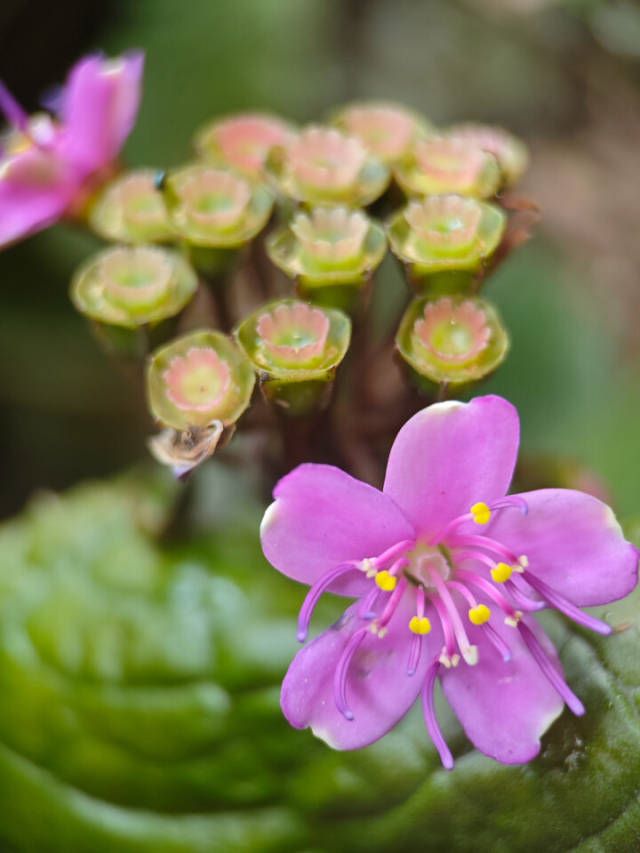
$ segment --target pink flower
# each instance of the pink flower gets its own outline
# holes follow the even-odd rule
[[[299,616],[299,640],[305,640],[314,606],[325,591],[357,598],[338,622],[297,654],[285,678],[281,696],[283,712],[293,727],[308,727],[335,749],[354,749],[368,745],[390,731],[422,693],[426,726],[447,769],[454,764],[435,717],[433,693],[437,678],[471,742],[481,751],[506,765],[528,762],[540,751],[540,738],[566,705],[577,715],[585,708],[566,683],[554,648],[531,613],[550,606],[583,626],[607,635],[611,628],[579,608],[606,603],[627,595],[637,583],[638,552],[624,537],[612,511],[598,499],[574,490],[547,489],[505,497],[515,464],[519,440],[519,421],[515,408],[501,397],[485,396],[468,403],[448,402],[425,408],[404,424],[391,450],[382,492],[329,465],[301,465],[279,482],[261,527],[264,554],[279,571],[311,586]]]
[[[136,52],[113,60],[106,60],[98,56],[89,56],[75,65],[61,94],[56,118],[43,114],[28,117],[5,87],[0,83],[0,107],[11,126],[0,159],[0,247],[48,227],[70,210],[79,208],[96,183],[112,168],[137,116],[144,59],[143,54]]]

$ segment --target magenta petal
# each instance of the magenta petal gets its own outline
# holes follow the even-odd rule
[[[98,56],[90,56],[80,61],[72,70],[64,93],[62,105],[62,117],[65,130],[65,149],[70,160],[85,170],[85,174],[96,171],[110,164],[117,156],[136,120],[140,101],[144,56],[141,52],[133,52],[110,62]]]
[[[450,520],[467,512],[475,502],[489,502],[503,496],[509,487],[517,455],[519,439],[519,421],[516,409],[507,401],[497,396],[477,397],[468,404],[449,402],[433,405],[419,412],[406,423],[397,436],[390,453],[384,490],[404,511],[418,529],[428,537],[435,537]]]
[[[0,246],[4,246],[50,225],[62,216],[72,199],[78,184],[76,176],[54,151],[43,151],[37,148],[33,148],[5,161],[0,172]]]
[[[415,673],[408,676],[407,668],[413,635],[408,628],[408,622],[415,613],[415,594],[408,590],[389,624],[387,633],[382,639],[368,631],[351,662],[346,683],[346,697],[354,718],[350,721],[336,707],[334,692],[334,675],[341,656],[354,632],[363,626],[363,622],[355,617],[357,604],[348,611],[345,620],[324,633],[296,654],[283,683],[281,697],[282,710],[289,722],[296,728],[311,728],[314,734],[335,749],[348,750],[364,747],[379,739],[398,723],[414,703],[421,690],[426,673],[442,642],[436,631],[424,638],[425,646]]]
[[[481,752],[505,764],[526,763],[535,757],[540,749],[540,738],[562,711],[564,701],[551,685],[529,652],[517,630],[505,625],[499,617],[491,619],[491,625],[511,649],[512,656],[510,662],[505,662],[481,630],[474,628],[469,629],[470,640],[478,646],[479,659],[477,666],[469,666],[462,663],[456,668],[441,671],[441,681],[444,693],[470,740]],[[560,665],[552,645],[537,624],[527,619],[527,623],[560,670]]]
[[[596,498],[574,490],[546,489],[521,494],[530,509],[526,515],[516,511],[504,511],[496,514],[490,525],[488,534],[506,545],[518,555],[526,555],[529,562],[528,571],[577,606],[587,606],[607,603],[625,596],[636,586],[638,577],[638,556],[635,547],[626,541],[611,509]]]
[[[312,584],[324,573],[347,561],[373,557],[400,541],[414,539],[413,528],[391,499],[378,490],[353,478],[338,468],[326,465],[303,464],[279,481],[274,491],[275,502],[267,509],[261,527],[262,547],[267,558],[281,573],[307,584]],[[354,569],[354,581],[347,577],[333,590],[349,595],[357,595],[370,583],[363,574]]]

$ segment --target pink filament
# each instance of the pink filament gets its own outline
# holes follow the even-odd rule
[[[447,745],[437,720],[434,704],[434,690],[436,678],[439,670],[439,662],[436,658],[431,665],[427,673],[424,684],[422,693],[424,718],[427,730],[440,756],[441,761],[445,769],[450,770],[454,768],[454,762],[453,757]]]
[[[550,605],[577,623],[604,636],[610,635],[613,629],[606,623],[584,612],[574,605],[559,593],[555,591],[529,571],[525,571],[523,577],[530,585],[534,589],[545,598]]]
[[[585,708],[581,701],[571,690],[562,677],[556,666],[550,659],[531,630],[522,622],[518,627],[521,635],[531,654],[547,679],[575,715],[580,716],[585,713]]]
[[[320,577],[311,587],[306,596],[299,613],[297,638],[299,642],[304,642],[307,638],[310,621],[316,606],[321,597],[337,579],[350,572],[358,569],[358,564],[355,560],[349,562],[340,564]]]
[[[414,675],[418,666],[422,649],[423,639],[423,635],[415,633],[412,637],[410,652],[407,668],[407,674],[410,676]],[[416,613],[419,619],[423,617],[425,612],[425,594],[424,589],[421,585],[417,590],[416,595]]]
[[[456,639],[458,647],[463,658],[467,660],[467,654],[472,649],[459,613],[455,603],[449,592],[445,583],[437,571],[431,571],[430,576],[445,609]]]
[[[353,657],[359,648],[366,634],[369,630],[369,625],[355,631],[347,643],[338,662],[334,676],[333,689],[334,687],[334,699],[337,709],[348,720],[354,720],[353,713],[349,707],[346,696],[346,688],[348,672]]]

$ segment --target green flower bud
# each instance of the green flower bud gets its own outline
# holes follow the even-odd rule
[[[96,254],[76,272],[72,281],[70,295],[76,309],[94,322],[94,328],[101,341],[107,348],[124,357],[138,357],[145,354],[148,344],[149,332],[166,326],[165,321],[176,317],[193,297],[198,285],[196,273],[180,254],[172,250],[149,246],[129,247],[121,246],[106,249]]]
[[[281,194],[305,204],[341,204],[356,207],[368,205],[382,194],[389,181],[389,170],[376,158],[372,157],[359,139],[345,135],[336,129],[310,125],[287,147],[276,147],[271,150],[266,161],[267,173]]]
[[[453,193],[484,199],[491,197],[498,191],[501,181],[501,172],[496,158],[471,141],[449,137],[432,137],[416,142],[409,154],[394,166],[394,175],[401,188],[409,195],[427,195]]]
[[[346,353],[350,342],[351,326],[349,318],[339,310],[320,308],[298,300],[284,299],[263,306],[242,322],[235,333],[236,338],[252,363],[260,378],[261,388],[267,399],[285,409],[289,414],[300,415],[322,407],[328,400],[335,372]]]
[[[334,114],[331,122],[344,132],[359,139],[372,154],[384,163],[393,163],[407,155],[411,147],[416,140],[428,134],[431,130],[429,123],[411,110],[399,104],[380,102],[357,102],[344,107]]]
[[[457,195],[428,196],[424,201],[413,201],[390,220],[387,231],[391,248],[394,254],[408,266],[414,279],[432,281],[437,274],[459,272],[474,273],[483,266],[499,246],[506,227],[506,216],[502,210],[492,204]],[[451,277],[455,287],[465,283],[464,277]],[[445,283],[446,276],[439,275],[441,282]]]
[[[299,281],[302,293],[312,301],[347,308],[353,303],[353,298],[380,264],[386,252],[386,238],[383,229],[371,220],[361,211],[352,211],[345,207],[317,207],[308,212],[297,212],[289,225],[274,232],[267,240],[266,247],[272,262],[290,277]],[[353,284],[355,288],[344,287]]]
[[[190,165],[169,174],[165,182],[164,193],[172,224],[179,236],[192,245],[217,249],[235,249],[247,243],[264,228],[272,212],[273,196],[264,186],[254,184],[234,173],[204,165]]]
[[[528,166],[529,156],[527,148],[522,141],[507,131],[499,127],[468,123],[452,126],[447,133],[450,138],[459,139],[469,142],[492,154],[498,162],[502,175],[502,184],[510,187],[518,181]]]
[[[480,380],[495,370],[505,358],[509,347],[509,338],[496,309],[486,301],[473,297],[459,295],[434,298],[420,297],[413,300],[402,318],[396,338],[396,345],[401,356],[411,367],[419,379],[425,379],[432,383],[458,386]]]
[[[262,178],[265,159],[270,149],[275,145],[284,146],[291,144],[295,137],[294,127],[275,116],[259,113],[245,113],[227,117],[208,124],[197,133],[194,142],[197,155],[215,165],[226,166],[252,178]]]
[[[149,406],[154,416],[161,424],[180,430],[206,427],[219,420],[224,426],[230,426],[237,420],[249,405],[255,381],[251,364],[230,338],[217,331],[201,330],[183,336],[154,352],[148,366],[147,383]]]
[[[90,210],[89,224],[97,234],[108,240],[127,243],[163,242],[172,239],[173,233],[162,194],[158,190],[155,182],[157,173],[153,170],[145,169],[126,173],[108,184],[100,194]]]

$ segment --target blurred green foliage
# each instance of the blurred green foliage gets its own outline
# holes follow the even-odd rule
[[[589,710],[580,720],[565,712],[545,737],[541,757],[526,767],[503,767],[471,750],[447,708],[439,712],[458,761],[453,774],[442,769],[417,707],[400,727],[374,746],[351,754],[332,751],[310,734],[289,728],[279,709],[278,685],[295,647],[294,615],[304,590],[269,568],[260,554],[256,533],[259,511],[235,476],[214,464],[200,483],[199,505],[208,513],[207,532],[187,544],[158,544],[174,509],[176,487],[167,480],[138,473],[119,480],[81,486],[64,497],[42,496],[17,520],[0,529],[0,845],[3,850],[183,853],[314,850],[353,853],[398,853],[405,850],[438,851],[633,851],[640,845],[640,811],[636,794],[640,741],[640,689],[638,596],[606,609],[607,618],[622,630],[608,639],[573,631],[557,617],[547,620],[572,683]],[[324,601],[314,624],[326,626],[340,611],[340,603]]]

